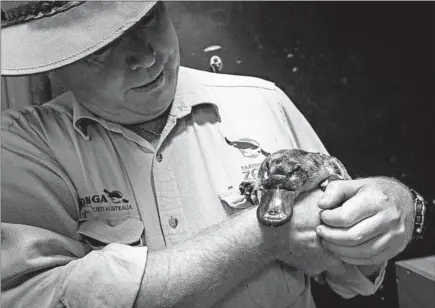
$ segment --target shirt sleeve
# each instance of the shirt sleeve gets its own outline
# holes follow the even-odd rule
[[[48,145],[36,116],[28,120],[25,112],[19,113],[8,112],[2,115],[1,189],[1,211],[2,215],[1,234],[1,302],[3,307],[133,307],[144,274],[147,252],[147,247],[135,247],[119,244],[110,244],[100,250],[93,250],[81,241],[77,234],[78,202],[74,186],[57,162]],[[27,115],[33,112],[29,109]]]
[[[286,123],[290,129],[294,144],[300,149],[311,152],[319,152],[328,154],[327,150],[316,133],[311,125],[286,94],[280,88],[276,87],[276,92],[277,98],[280,103]],[[382,283],[384,278],[386,263],[381,267],[378,276],[373,283],[361,273],[357,266],[345,264],[346,272],[343,276],[333,278],[330,274],[326,274],[326,281],[331,288],[342,297],[347,298],[353,297],[357,295],[373,295]]]
[[[372,281],[361,273],[357,266],[348,264],[344,264],[345,270],[346,270],[345,274],[338,276],[333,276],[327,273],[326,274],[326,282],[331,288],[335,292],[344,298],[351,298],[357,295],[362,295],[366,296],[373,295],[378,289],[382,283],[384,279],[387,262],[385,262],[380,268],[379,273],[376,278]]]

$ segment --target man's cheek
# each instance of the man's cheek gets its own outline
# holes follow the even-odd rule
[[[101,89],[108,93],[105,95],[114,95],[119,94],[120,91],[126,87],[130,87],[137,86],[136,84],[128,84],[123,73],[117,70],[114,70],[110,72],[102,72],[98,74],[98,78],[95,78],[94,85],[97,89]]]

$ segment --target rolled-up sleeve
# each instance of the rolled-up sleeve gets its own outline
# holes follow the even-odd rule
[[[362,295],[366,296],[373,295],[378,289],[382,283],[384,279],[387,262],[385,262],[380,268],[379,273],[376,278],[372,281],[368,278],[364,276],[358,268],[358,267],[354,265],[344,264],[346,271],[346,273],[340,276],[333,276],[327,273],[326,276],[326,282],[331,288],[333,290],[343,298],[351,298],[357,295]]]
[[[2,307],[133,307],[144,274],[147,252],[147,247],[135,247],[119,244],[110,244],[100,250],[93,250],[81,241],[77,233],[78,207],[77,196],[73,185],[56,161],[44,137],[44,132],[34,123],[27,122],[21,115],[15,116],[2,116],[2,147],[1,160],[2,172],[1,211],[2,215],[1,236],[1,269]]]

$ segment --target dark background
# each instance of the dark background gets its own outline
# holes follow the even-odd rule
[[[284,90],[308,119],[331,153],[343,161],[353,176],[383,175],[396,177],[421,193],[430,204],[435,203],[434,179],[435,165],[433,150],[435,143],[434,130],[435,42],[435,5],[431,2],[170,2],[166,4],[171,13],[180,39],[182,65],[209,71],[209,58],[215,54],[221,57],[224,64],[222,73],[256,76],[273,81]],[[359,296],[350,300],[341,299],[326,287],[313,284],[313,292],[318,307],[398,307],[394,261],[435,254],[435,239],[431,237],[409,245],[406,250],[389,263],[384,284],[374,296],[368,297]],[[204,53],[205,47],[216,44],[223,46],[219,51]]]

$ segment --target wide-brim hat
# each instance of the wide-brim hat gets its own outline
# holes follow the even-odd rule
[[[1,31],[1,74],[10,76],[35,74],[49,71],[70,64],[91,54],[118,38],[148,13],[157,1],[131,1],[127,2],[111,1],[1,1],[2,20]]]

